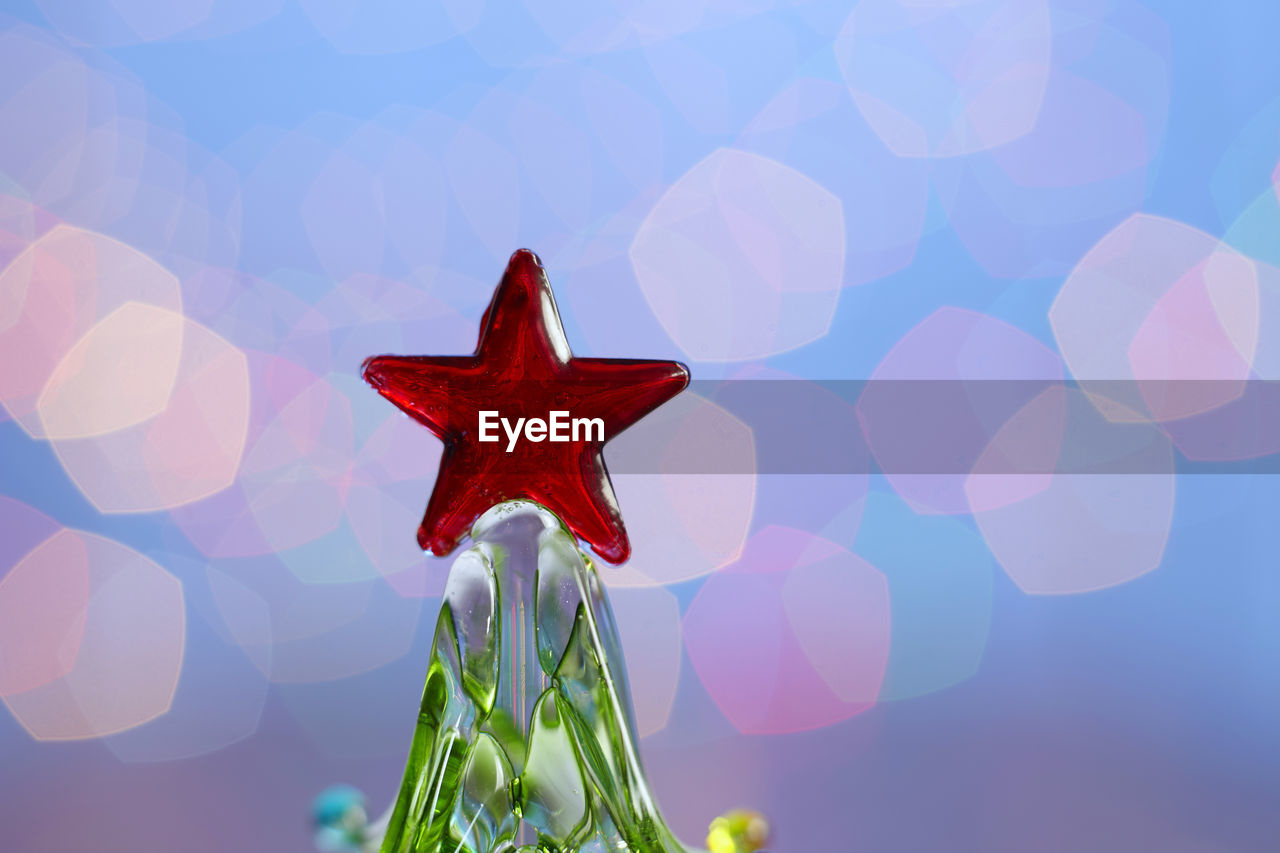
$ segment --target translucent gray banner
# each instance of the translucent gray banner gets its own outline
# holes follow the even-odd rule
[[[686,392],[611,441],[605,454],[611,471],[618,474],[1010,474],[1274,473],[1280,471],[1280,382],[1253,379],[1236,381],[934,380],[781,380],[695,380]]]

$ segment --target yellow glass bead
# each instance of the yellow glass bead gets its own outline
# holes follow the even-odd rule
[[[752,853],[759,850],[769,841],[769,826],[767,820],[759,813],[748,810],[733,810],[713,820],[710,826],[706,842],[709,853]]]

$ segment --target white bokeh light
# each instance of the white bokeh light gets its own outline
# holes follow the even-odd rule
[[[797,348],[823,336],[830,326],[844,275],[845,227],[841,201],[810,178],[772,159],[722,147],[686,172],[657,202],[634,238],[629,254],[641,287],[656,316],[676,343],[695,361],[734,361],[762,358]]]

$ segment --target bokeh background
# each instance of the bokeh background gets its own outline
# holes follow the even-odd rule
[[[754,429],[722,403],[687,393],[663,410],[667,425],[717,431],[734,473],[649,472],[614,476],[636,555],[623,569],[603,568],[623,632],[647,771],[671,825],[693,843],[721,810],[750,805],[771,818],[778,851],[1271,851],[1280,837],[1280,525],[1280,477],[1231,468],[1280,449],[1280,431],[1243,428],[1233,413],[1258,380],[1280,379],[1280,5],[1119,0],[492,2],[384,0],[4,0],[0,31],[0,714],[0,847],[14,852],[312,850],[309,804],[328,783],[353,783],[379,811],[399,786],[447,562],[423,558],[413,537],[438,459],[438,443],[358,382],[359,363],[371,353],[465,353],[509,252],[526,245],[543,256],[577,355],[684,359],[698,379],[1078,379],[1081,383],[1020,401],[984,431],[969,474],[895,474],[903,429],[923,446],[949,431],[951,412],[905,424],[893,407],[857,401],[873,474],[757,473]],[[1141,473],[1012,475],[983,461],[1023,452],[1054,459],[1075,417],[1121,424],[1148,455]],[[1208,380],[1202,393],[1108,401],[1087,380]],[[842,442],[803,410],[778,418],[798,441]],[[1223,462],[1217,473],[1179,473],[1186,459]]]

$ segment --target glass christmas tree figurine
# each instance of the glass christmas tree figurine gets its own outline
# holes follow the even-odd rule
[[[547,509],[529,501],[510,501],[490,509],[471,528],[472,544],[452,565],[438,622],[418,721],[403,782],[380,849],[386,853],[429,851],[553,851],[675,853],[683,850],[664,823],[641,769],[617,630],[597,574],[565,526]]]
[[[618,632],[600,579],[580,540],[609,562],[625,562],[631,549],[602,457],[606,441],[685,388],[688,370],[676,362],[577,358],[572,355],[542,266],[532,251],[515,252],[482,321],[477,351],[471,356],[378,356],[365,362],[364,376],[379,392],[442,439],[446,450],[418,537],[421,547],[438,555],[450,553],[469,534],[470,544],[452,563],[428,663],[426,682],[402,785],[390,813],[368,824],[362,799],[348,788],[331,789],[317,803],[315,818],[320,846],[390,853],[684,853],[660,813],[642,770]]]

